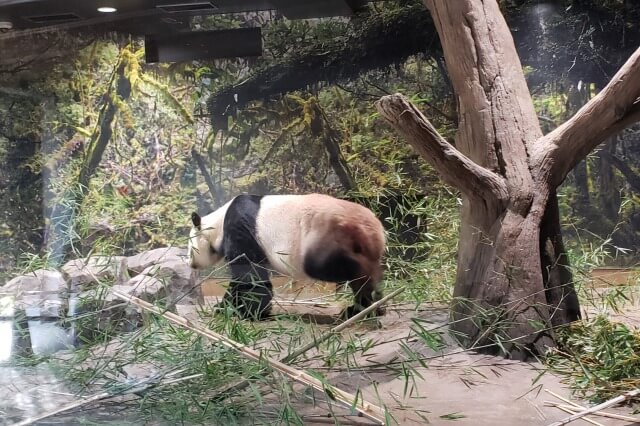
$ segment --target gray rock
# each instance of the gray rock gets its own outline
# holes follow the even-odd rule
[[[141,314],[136,307],[113,295],[112,290],[117,290],[126,293],[131,292],[131,287],[124,285],[116,285],[108,287],[103,286],[84,291],[79,294],[77,304],[77,313],[80,320],[76,322],[76,332],[79,340],[92,340],[98,336],[113,335],[123,332],[129,332],[134,330],[142,324]]]
[[[162,282],[168,288],[168,303],[191,304],[202,304],[204,300],[201,287],[195,285],[197,275],[183,258],[174,258],[148,267],[142,271],[142,275],[153,277]]]
[[[129,257],[127,262],[129,270],[139,274],[149,267],[169,260],[181,260],[185,258],[187,254],[186,248],[172,247],[166,247],[164,248],[160,248],[148,251]]]
[[[65,302],[68,295],[69,285],[61,273],[57,271],[40,269],[29,274],[16,277],[9,281],[2,287],[0,291],[13,297],[15,304],[15,309],[20,310],[24,310],[28,316],[62,317]]]
[[[92,256],[84,259],[75,259],[67,262],[62,268],[63,273],[70,283],[72,288],[83,288],[104,281],[110,281],[116,284],[122,284],[128,279],[127,258],[123,256]]]
[[[157,300],[165,298],[167,295],[167,288],[164,283],[160,280],[151,276],[142,274],[133,278],[125,285],[114,286],[113,289],[129,295],[137,297],[151,303]]]

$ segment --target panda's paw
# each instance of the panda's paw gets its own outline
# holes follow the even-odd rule
[[[275,317],[272,313],[270,309],[264,311],[262,311],[260,315],[259,320],[264,321],[269,320],[273,320]]]
[[[343,320],[347,320],[354,316],[359,312],[360,312],[355,305],[351,305],[344,309],[339,317]]]
[[[340,315],[340,320],[345,321],[351,318],[361,312],[362,308],[356,305],[351,305],[344,309]],[[379,307],[373,312],[369,313],[366,317],[370,319],[374,319],[375,318],[384,316],[386,313],[386,309],[383,307]],[[374,314],[375,311],[375,316]]]

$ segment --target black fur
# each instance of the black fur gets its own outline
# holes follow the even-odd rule
[[[321,252],[314,250],[306,254],[304,260],[304,271],[309,277],[324,281],[340,283],[355,279],[361,276],[360,268],[356,260],[353,259],[343,252],[339,251],[329,252]]]
[[[342,315],[345,318],[350,318],[373,303],[373,286],[371,280],[364,275],[357,261],[343,251],[325,252],[315,250],[305,254],[304,265],[304,270],[307,275],[315,279],[342,284],[348,282],[350,287],[353,291],[355,304],[346,308]],[[378,313],[384,312],[379,309]]]
[[[270,315],[270,305],[273,295],[272,285],[270,281],[267,267],[268,261],[264,251],[256,239],[256,220],[260,207],[261,196],[251,195],[240,195],[235,198],[229,206],[224,218],[222,250],[230,266],[232,278],[230,286],[223,299],[222,305],[230,304],[237,312],[240,317],[245,318],[261,319]]]

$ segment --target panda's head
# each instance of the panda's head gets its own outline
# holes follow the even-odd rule
[[[219,263],[223,258],[220,248],[222,225],[221,223],[208,223],[207,218],[202,219],[195,211],[191,216],[193,226],[190,231],[188,246],[189,262],[192,269],[205,269]]]

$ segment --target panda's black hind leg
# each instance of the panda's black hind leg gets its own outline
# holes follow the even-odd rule
[[[354,297],[354,304],[346,308],[342,313],[341,317],[344,319],[349,319],[370,306],[375,301],[379,300],[381,296],[380,292],[375,290],[371,279],[367,278],[360,278],[349,282],[349,285],[352,290]],[[374,311],[377,316],[384,316],[385,311],[381,306]]]

